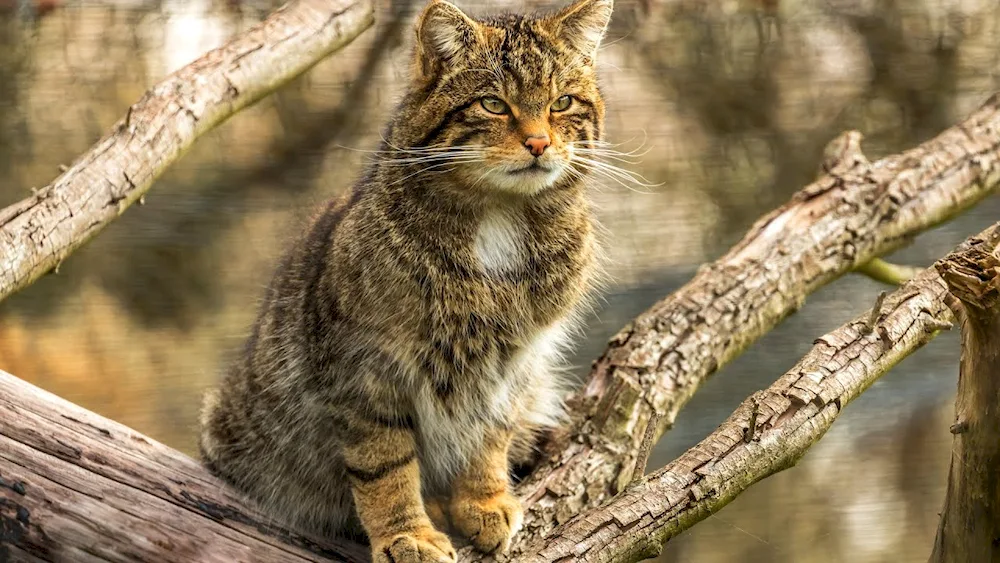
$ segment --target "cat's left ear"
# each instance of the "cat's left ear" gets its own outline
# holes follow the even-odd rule
[[[613,0],[577,0],[576,2],[544,20],[544,24],[553,34],[569,44],[573,48],[588,58],[588,63],[592,64],[596,59],[597,51],[603,38],[611,18],[613,10]]]
[[[453,63],[482,42],[483,29],[481,24],[469,17],[454,5],[444,0],[432,0],[419,17],[416,25],[417,45],[417,63],[419,76],[424,79],[431,79],[444,68]]]

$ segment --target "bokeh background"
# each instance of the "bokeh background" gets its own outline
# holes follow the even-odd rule
[[[1000,5],[989,0],[618,0],[612,30],[600,55],[608,106],[608,139],[648,153],[632,168],[657,187],[596,185],[593,195],[608,236],[614,282],[574,361],[582,378],[609,336],[636,314],[689,279],[698,265],[722,254],[758,218],[815,177],[824,144],[848,127],[865,132],[864,149],[871,159],[918,144],[963,117],[997,89],[1000,70]],[[246,335],[259,296],[283,245],[316,204],[349,188],[408,74],[411,23],[422,0],[378,0],[378,24],[342,52],[202,139],[148,194],[145,206],[133,208],[54,274],[0,304],[0,368],[192,454],[200,396]],[[948,333],[901,364],[855,403],[798,466],[760,483],[726,508],[666,546],[660,561],[727,562],[925,562],[930,550],[945,488],[958,360],[958,335]],[[156,81],[263,17],[274,5],[267,1],[159,0],[0,0],[0,206],[26,197],[92,144]],[[810,348],[813,339],[869,307],[881,287],[866,278],[847,276],[809,298],[804,308],[705,384],[656,451],[649,464],[658,468],[715,428],[745,396],[770,384]],[[997,219],[1000,205],[995,198],[917,240],[893,259],[927,266],[961,240]],[[471,13],[525,8],[525,1],[456,0]]]

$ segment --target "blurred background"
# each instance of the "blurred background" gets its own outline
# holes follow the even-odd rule
[[[618,0],[613,27],[599,58],[608,105],[608,140],[648,152],[633,169],[658,187],[596,185],[593,196],[608,237],[614,282],[574,361],[581,378],[610,336],[636,314],[689,279],[698,265],[722,254],[757,219],[814,178],[824,145],[845,128],[862,130],[869,159],[912,147],[962,118],[997,89],[1000,67],[1000,5],[988,0]],[[193,455],[200,396],[245,337],[259,297],[284,243],[318,203],[349,188],[408,74],[412,19],[424,1],[378,0],[378,23],[358,40],[301,78],[206,136],[152,188],[143,207],[135,207],[53,274],[0,304],[0,368]],[[958,334],[946,334],[904,362],[857,401],[798,466],[756,485],[731,505],[665,546],[660,562],[923,562],[929,554],[944,496],[958,361]],[[26,197],[97,140],[150,85],[265,16],[277,4],[231,0],[0,0],[0,206]],[[656,450],[649,467],[659,467],[710,432],[749,394],[770,384],[810,348],[812,340],[869,307],[881,287],[866,278],[847,276],[809,298],[804,308],[707,383]],[[997,219],[1000,204],[992,197],[971,212],[922,237],[892,259],[924,266]],[[525,8],[525,1],[456,0],[472,13]]]

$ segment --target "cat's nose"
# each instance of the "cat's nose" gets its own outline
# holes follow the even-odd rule
[[[550,140],[547,134],[544,134],[539,136],[529,136],[525,141],[524,146],[532,155],[537,157],[542,155],[547,147],[550,145]]]

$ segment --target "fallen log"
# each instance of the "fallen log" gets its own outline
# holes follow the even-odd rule
[[[961,322],[962,348],[956,405],[956,420],[951,429],[954,436],[946,497],[930,563],[974,563],[1000,560],[1000,480],[997,473],[1000,462],[1000,332],[1000,262],[995,245],[983,240],[935,264],[952,297],[950,304]]]
[[[110,132],[49,185],[0,212],[0,301],[55,268],[68,256],[144,196],[156,178],[183,155],[199,137],[310,68],[351,41],[373,23],[373,0],[299,0],[289,3],[257,25],[164,79],[136,102]]]
[[[356,544],[307,537],[288,530],[254,508],[194,460],[128,428],[72,404],[0,370],[0,561],[112,562],[153,563],[268,561],[309,562],[332,561],[368,561],[367,548]]]

